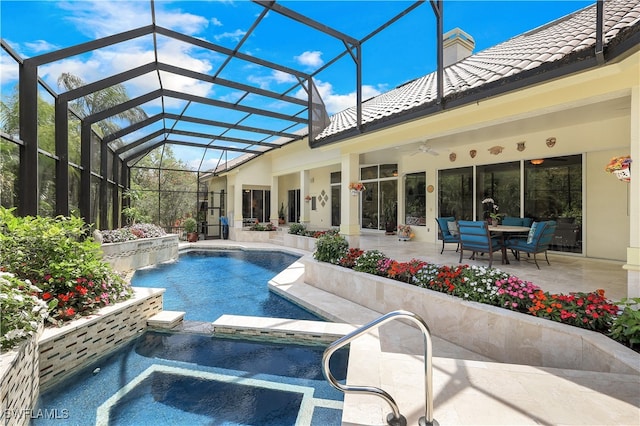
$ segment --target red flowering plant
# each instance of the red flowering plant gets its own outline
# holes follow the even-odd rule
[[[387,276],[392,279],[405,282],[410,283],[412,282],[415,275],[427,262],[416,259],[412,259],[407,262],[400,262],[393,260],[390,261],[386,270]]]
[[[464,280],[462,274],[467,265],[449,266],[443,265],[427,264],[425,263],[424,267],[419,271],[416,272],[414,282],[421,287],[450,294],[454,294],[456,289]]]
[[[12,210],[0,208],[0,257],[4,270],[13,273],[18,279],[27,280],[41,290],[35,295],[46,302],[49,310],[49,316],[47,320],[58,325],[82,315],[88,315],[100,307],[127,299],[133,294],[130,285],[111,269],[110,265],[103,261],[99,243],[87,237],[87,227],[82,219],[73,217],[44,218],[40,217],[17,217],[13,215]]]
[[[339,265],[345,267],[349,268],[353,268],[357,260],[365,251],[358,248],[349,248],[345,256],[339,259]]]
[[[566,294],[550,294],[540,290],[536,291],[533,306],[529,307],[529,312],[536,316],[568,324],[601,332],[607,332],[619,310],[618,306],[604,297],[604,290],[599,289],[593,292],[587,293],[579,292]]]

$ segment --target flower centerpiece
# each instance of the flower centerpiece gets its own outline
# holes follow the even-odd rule
[[[363,183],[359,182],[353,183],[355,182],[351,182],[349,185],[349,189],[351,190],[352,195],[354,195],[354,196],[363,191],[367,188],[365,186]]]
[[[630,165],[632,161],[630,155],[625,156],[613,157],[610,161],[605,168],[605,172],[606,171],[615,175],[620,180],[626,182],[630,182],[631,175],[630,172]]]
[[[502,214],[498,213],[499,209],[499,207],[492,198],[484,198],[486,199],[482,200],[482,204],[484,204],[488,205],[488,215],[491,220],[493,225],[497,225],[502,215]]]
[[[411,229],[410,225],[405,224],[402,224],[398,225],[398,236],[399,240],[403,241],[407,241],[412,239],[414,236],[414,234]]]

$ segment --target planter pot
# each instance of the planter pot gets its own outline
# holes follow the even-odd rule
[[[229,237],[229,225],[223,225],[222,228],[222,236],[224,240],[227,240]]]
[[[613,173],[619,180],[626,182],[630,182],[631,178],[630,168],[625,168],[627,169],[614,170]]]
[[[103,254],[103,259],[111,265],[113,269],[119,272],[130,271],[155,264],[178,259],[178,253],[179,239],[177,234],[170,234],[165,236],[152,238],[146,238],[117,243],[104,243],[101,247]]]
[[[187,233],[187,241],[190,242],[197,242],[198,240],[198,233],[196,232],[189,232],[191,233]]]

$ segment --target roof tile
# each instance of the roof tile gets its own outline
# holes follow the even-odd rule
[[[444,69],[444,95],[461,92],[471,89],[477,89],[490,82],[494,82],[540,66],[560,60],[571,54],[594,46],[596,10],[593,5],[537,28],[473,55]],[[363,102],[362,115],[363,124],[371,123],[383,117],[391,116],[434,101],[437,95],[436,73],[434,72],[409,82],[369,100]],[[604,42],[610,42],[621,30],[637,26],[640,22],[640,0],[609,0],[605,2]],[[317,137],[318,141],[357,126],[356,108],[352,107],[332,116],[330,125]]]

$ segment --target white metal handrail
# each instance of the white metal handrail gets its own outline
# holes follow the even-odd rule
[[[339,383],[332,374],[329,366],[330,358],[335,352],[363,334],[388,322],[400,318],[406,318],[416,323],[422,332],[424,344],[425,410],[425,416],[419,419],[420,426],[437,426],[438,424],[433,418],[432,371],[432,346],[431,335],[428,327],[421,317],[409,311],[398,310],[386,314],[337,340],[328,346],[323,355],[323,374],[332,386],[345,393],[365,393],[375,395],[383,399],[388,403],[392,410],[387,417],[387,424],[394,426],[406,426],[406,419],[401,414],[395,400],[384,390],[376,387],[347,385]]]

